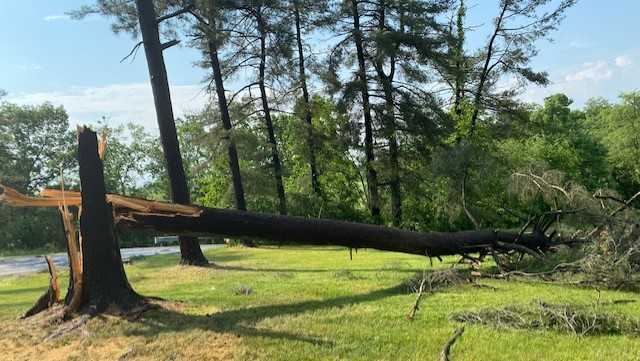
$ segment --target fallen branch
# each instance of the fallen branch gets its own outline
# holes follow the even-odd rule
[[[414,289],[417,294],[416,299],[407,317],[411,321],[413,320],[418,310],[420,309],[421,301],[425,294],[432,294],[438,291],[459,285],[471,283],[471,279],[463,272],[456,268],[447,269],[433,272],[428,272],[425,270],[421,275],[418,282],[417,278],[410,280],[409,285]]]
[[[464,331],[464,327],[461,327],[456,330],[454,334],[447,342],[444,346],[440,354],[440,356],[439,361],[450,361],[449,355],[452,347],[457,340],[457,339],[461,337]]]
[[[413,321],[416,314],[419,308],[421,299],[424,293],[424,290],[426,281],[426,277],[423,277],[419,287],[417,296],[414,304],[407,317],[408,320]]]

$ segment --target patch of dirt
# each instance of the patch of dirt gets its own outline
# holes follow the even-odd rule
[[[235,334],[218,332],[210,324],[214,322],[204,311],[192,308],[185,314],[185,305],[166,302],[156,302],[159,308],[147,312],[134,321],[114,315],[102,315],[92,318],[80,326],[53,339],[48,338],[62,327],[59,316],[61,309],[55,308],[26,320],[0,320],[0,361],[74,361],[94,360],[125,361],[153,361],[158,360],[189,361],[194,360],[213,361],[232,360],[240,345],[241,339]]]

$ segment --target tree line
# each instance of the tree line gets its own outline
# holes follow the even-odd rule
[[[640,178],[637,162],[638,93],[623,94],[617,104],[594,98],[581,110],[572,108],[570,98],[559,93],[539,105],[521,103],[518,96],[529,84],[548,85],[548,75],[532,68],[531,62],[537,52],[536,42],[550,36],[574,1],[499,0],[486,42],[474,50],[466,40],[474,27],[467,23],[465,1],[273,1],[153,1],[163,52],[178,40],[202,52],[201,66],[209,71],[206,87],[212,102],[205,108],[177,121],[177,135],[192,202],[208,206],[385,224],[407,229],[452,231],[461,229],[511,227],[521,224],[523,216],[554,207],[547,200],[517,197],[517,173],[564,174],[563,179],[590,190],[613,189],[624,198],[637,191]],[[0,150],[2,182],[28,194],[60,180],[60,166],[72,185],[74,137],[63,109],[48,105],[25,107],[4,103],[0,115],[3,141]],[[104,165],[107,191],[158,199],[171,199],[165,160],[157,138],[136,125],[115,128],[104,125],[109,141]],[[134,1],[102,0],[73,14],[79,17],[95,13],[113,17],[113,30],[139,36],[139,12]],[[1,217],[15,222],[16,227],[3,227],[1,240],[13,247],[36,247],[52,239],[44,227],[19,226],[17,211],[2,208]],[[40,216],[55,228],[56,214]]]

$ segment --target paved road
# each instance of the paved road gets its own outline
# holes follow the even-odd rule
[[[46,263],[43,257],[33,256],[25,256],[21,257],[13,257],[0,259],[0,277],[18,275],[43,271],[47,269]],[[143,257],[157,255],[179,253],[179,246],[167,246],[165,247],[129,248],[125,248],[121,249],[123,261],[126,261],[133,257]],[[57,266],[64,267],[68,266],[68,257],[66,253],[58,253],[51,255],[54,261]],[[201,245],[203,250],[220,247],[222,245]]]

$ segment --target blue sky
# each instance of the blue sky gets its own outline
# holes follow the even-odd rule
[[[133,62],[119,63],[137,41],[125,34],[116,35],[111,32],[109,19],[93,16],[81,21],[71,20],[63,14],[84,4],[90,4],[91,0],[0,0],[0,70],[0,88],[9,92],[8,101],[24,104],[35,104],[47,101],[65,106],[73,123],[92,123],[104,116],[115,124],[130,121],[142,123],[150,129],[154,129],[153,103],[144,56],[141,51]],[[552,43],[544,41],[539,43],[540,53],[533,64],[536,69],[549,71],[553,84],[546,88],[530,88],[522,95],[526,101],[540,101],[550,93],[565,92],[580,106],[589,98],[599,96],[614,100],[620,92],[640,89],[640,28],[637,23],[640,6],[639,0],[581,0],[569,12],[559,31],[554,34]],[[165,52],[174,103],[178,115],[199,109],[206,101],[201,82],[205,75],[204,71],[193,66],[199,57],[198,53],[189,49],[176,47]],[[497,0],[469,0],[469,25],[489,24],[496,10]],[[480,46],[487,36],[481,25],[478,31],[470,37],[470,47]]]

